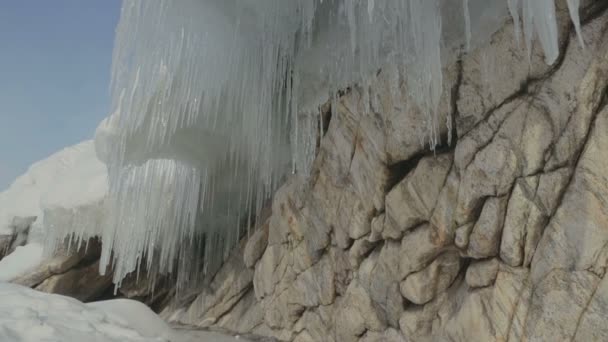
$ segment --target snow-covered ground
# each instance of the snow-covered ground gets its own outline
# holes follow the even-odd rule
[[[222,342],[245,341],[242,339],[208,332],[177,330],[172,329],[144,304],[135,301],[121,299],[85,304],[69,297],[43,293],[21,286],[0,282],[0,341],[5,342],[127,342],[143,341],[192,342],[196,341],[207,342]]]
[[[17,247],[15,251],[0,260],[0,282],[5,281],[10,281],[36,268],[40,264],[43,259],[43,246],[37,242],[31,242],[24,246]]]

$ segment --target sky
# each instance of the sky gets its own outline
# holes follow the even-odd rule
[[[121,0],[0,0],[0,191],[8,187],[17,176],[24,173],[33,162],[40,160],[63,148],[93,137],[96,126],[109,112],[109,88],[112,50],[115,30],[120,14]]]

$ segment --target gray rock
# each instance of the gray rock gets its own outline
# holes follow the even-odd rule
[[[456,169],[452,167],[450,172],[440,193],[431,217],[430,222],[437,230],[438,239],[446,242],[446,244],[455,239],[456,224],[454,218],[454,205],[457,201],[460,182]]]
[[[100,266],[98,261],[90,265],[84,267],[71,269],[65,273],[53,275],[44,280],[43,282],[35,287],[36,290],[44,292],[69,296],[85,302],[93,300],[97,298],[107,290],[112,284],[112,273],[107,271],[105,275],[99,275]]]
[[[408,340],[417,341],[430,342],[433,338],[432,330],[433,320],[437,317],[439,310],[448,300],[448,295],[444,292],[432,301],[423,306],[414,305],[407,308],[401,315],[399,319],[399,326],[402,333]]]
[[[608,137],[604,133],[608,126],[608,108],[605,108],[597,117],[594,128],[588,139],[583,153],[580,158],[572,179],[555,213],[551,218],[538,245],[531,263],[532,271],[531,275],[534,280],[540,280],[553,269],[592,270],[598,274],[603,274],[607,266],[607,262],[604,251],[608,242],[608,232],[605,228],[608,221],[608,208],[605,195],[608,191],[608,185],[604,180],[608,178],[608,158],[603,157],[608,146]]]
[[[388,324],[392,326],[397,326],[399,317],[404,308],[404,301],[399,291],[399,263],[400,243],[393,241],[386,241],[382,248],[374,250],[361,264],[357,273],[358,280],[361,285],[369,294],[371,298],[385,314]]]
[[[393,164],[400,161],[407,160],[420,153],[425,151],[426,147],[421,144],[417,135],[410,132],[421,132],[427,130],[425,113],[414,105],[408,98],[407,89],[407,84],[399,79],[399,72],[389,65],[380,71],[371,84],[371,104],[374,111],[381,114],[384,121],[386,140],[386,152],[389,163]],[[458,73],[456,64],[443,69],[443,94],[450,94],[453,86],[456,82]],[[439,105],[439,113],[452,113],[452,102],[450,96],[442,96]],[[438,123],[437,132],[438,136],[442,136],[448,132],[446,122],[442,120]]]
[[[13,237],[12,235],[0,235],[0,260],[6,255],[10,247]]]
[[[356,240],[349,251],[349,258],[350,264],[352,268],[357,268],[365,256],[377,245],[373,243],[364,238]]]
[[[608,340],[608,327],[605,323],[605,319],[606,307],[608,307],[608,278],[604,277],[597,286],[595,291],[589,300],[582,315],[581,315],[573,337],[573,341],[603,341]]]
[[[542,224],[538,218],[540,214],[533,203],[536,189],[538,186],[538,177],[532,177],[517,181],[509,200],[500,249],[500,255],[502,260],[514,267],[522,265],[524,257],[524,250],[525,240],[527,236],[528,223],[530,218],[537,224]]]
[[[408,230],[424,222],[429,220],[452,164],[452,157],[448,154],[443,155],[426,157],[420,160],[415,170],[393,188],[388,194],[386,200],[386,210],[385,231],[391,225],[396,231],[403,232]]]
[[[400,285],[400,292],[404,297],[413,303],[420,305],[427,303],[450,286],[460,271],[461,261],[457,253],[452,252],[442,254],[436,259],[426,268],[418,272],[410,274]]]
[[[413,230],[404,236],[401,242],[399,257],[399,274],[402,280],[410,274],[421,270],[433,261],[436,256],[440,254],[445,245],[436,238],[436,233],[431,225],[425,224]]]
[[[253,271],[245,266],[241,255],[242,251],[237,249],[232,254],[225,264],[217,273],[211,282],[194,301],[189,307],[183,320],[183,323],[194,324],[205,327],[215,324],[217,320],[231,310],[240,299],[251,289],[253,277]]]
[[[386,321],[382,311],[371,299],[363,287],[355,280],[350,285],[336,312],[335,320],[336,338],[337,341],[349,341],[362,334],[367,330],[379,332],[386,330]]]
[[[473,288],[484,287],[491,285],[495,280],[497,276],[499,268],[499,261],[495,258],[474,262],[467,268],[466,276],[465,278],[468,285]]]
[[[484,115],[493,108],[495,108],[511,96],[517,93],[528,80],[541,78],[552,72],[551,66],[545,63],[544,55],[538,41],[533,42],[534,46],[529,59],[527,53],[513,36],[514,29],[512,20],[507,20],[502,28],[492,35],[491,44],[487,44],[466,54],[462,61],[462,83],[459,89],[457,106],[460,114],[456,121],[459,135],[464,135],[484,119]],[[567,9],[558,6],[558,26],[560,32],[565,32],[570,24]],[[563,34],[559,36],[560,44],[566,39],[573,38]]]
[[[243,255],[244,261],[246,266],[250,268],[254,266],[257,261],[261,258],[266,248],[268,241],[268,228],[264,226],[254,232],[248,240],[244,250]]]
[[[600,279],[592,273],[584,271],[571,272],[560,270],[554,270],[544,279],[537,284],[532,292],[531,301],[528,310],[527,324],[525,325],[523,333],[529,340],[546,340],[555,341],[572,340],[578,329],[579,319],[584,314],[593,298],[595,290],[598,286]],[[602,325],[590,330],[606,331]]]
[[[458,248],[467,250],[465,249],[468,247],[470,235],[472,231],[475,224],[475,223],[472,222],[464,225],[457,228],[455,232],[454,244],[455,244]]]
[[[474,258],[483,258],[492,257],[498,255],[502,232],[504,219],[507,205],[508,196],[498,197],[494,197],[488,198],[485,202],[479,218],[473,227],[468,239],[468,245],[467,254]]]
[[[335,342],[330,329],[332,323],[325,321],[327,317],[323,317],[324,315],[316,311],[306,311],[302,316],[293,329],[299,334],[295,337],[294,341],[301,341],[303,342],[308,341],[312,342],[321,341]]]
[[[388,328],[383,332],[379,333],[379,332],[369,331],[358,341],[362,342],[405,342],[407,341],[403,336],[398,330],[392,328]]]
[[[373,218],[371,224],[371,232],[369,238],[368,236],[368,241],[371,242],[376,242],[381,240],[384,239],[383,233],[385,222],[385,214],[383,213],[378,216]]]
[[[437,320],[433,321],[433,340],[439,340],[466,341],[470,340],[491,341],[506,341],[516,308],[518,304],[525,302],[521,295],[525,288],[525,281],[528,272],[523,269],[505,268],[497,274],[494,286],[479,288],[472,291],[464,281],[458,286],[453,286],[446,294],[446,300],[439,308],[435,317],[441,317],[441,321]]]
[[[387,158],[385,151],[386,141],[385,129],[385,124],[380,115],[374,114],[363,115],[359,123],[359,130],[356,139],[355,149],[350,167],[350,178],[360,198],[366,199],[378,211],[384,209],[385,203],[385,190],[389,177]]]
[[[284,256],[285,252],[280,245],[269,245],[260,260],[256,265],[253,281],[254,288],[257,298],[261,299],[274,293],[276,283],[280,281],[278,275],[282,274],[285,270],[286,265],[284,261],[286,259]]]
[[[223,329],[241,334],[252,333],[254,329],[263,323],[264,312],[260,303],[256,301],[254,293],[251,289],[236,303],[234,307],[227,312],[217,321],[216,325]]]
[[[80,263],[90,263],[98,259],[101,253],[101,245],[98,239],[92,239],[87,243],[83,243],[79,246],[72,246],[71,250],[65,245],[55,252],[53,256],[38,266],[33,270],[11,281],[13,283],[29,287],[34,287],[53,275],[58,275],[66,272]]]
[[[334,269],[331,258],[326,254],[318,263],[299,274],[290,286],[285,292],[290,302],[305,307],[315,307],[321,305],[327,305],[332,304],[335,298],[334,275]]]
[[[469,166],[464,170],[462,175],[457,204],[455,211],[455,219],[458,225],[468,223],[474,220],[475,213],[480,209],[483,204],[484,199],[488,197],[500,197],[506,195],[509,191],[514,180],[519,172],[519,161],[516,152],[508,140],[501,138],[492,140],[492,142],[477,153]]]

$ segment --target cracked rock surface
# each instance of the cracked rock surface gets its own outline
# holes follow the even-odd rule
[[[395,106],[394,95],[388,89],[392,70],[381,70],[371,84],[369,94],[354,86],[343,94],[334,110],[326,133],[321,140],[312,175],[305,179],[294,176],[275,194],[270,218],[251,237],[242,254],[238,249],[211,282],[210,287],[179,311],[165,310],[164,315],[179,323],[258,335],[284,341],[608,341],[608,102],[608,4],[604,1],[588,2],[582,13],[585,50],[579,44],[566,14],[559,12],[561,56],[555,64],[547,67],[537,46],[529,59],[513,40],[511,21],[493,36],[490,44],[464,55],[445,70],[445,90],[440,110],[453,115],[454,138],[431,153],[410,133],[423,126],[420,110]],[[482,78],[480,68],[490,58],[498,66],[496,77]],[[364,104],[366,96],[371,96],[371,109]],[[439,127],[444,138],[448,127]]]

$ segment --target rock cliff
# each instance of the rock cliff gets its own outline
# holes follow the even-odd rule
[[[559,2],[560,56],[553,66],[544,65],[542,51],[536,46],[529,57],[513,38],[513,22],[506,22],[488,44],[466,54],[444,69],[446,81],[440,110],[452,118],[441,129],[443,143],[432,152],[412,133],[425,127],[422,114],[414,106],[398,108],[396,98],[405,96],[407,84],[396,94],[389,92],[390,68],[380,70],[368,90],[356,85],[347,90],[327,115],[328,125],[319,145],[312,175],[307,178],[291,177],[274,196],[271,216],[261,221],[194,301],[180,308],[168,307],[163,313],[167,319],[184,324],[261,335],[287,341],[496,341],[543,340],[608,341],[608,280],[605,276],[608,260],[608,4],[604,1],[587,1],[581,13],[585,46],[579,44],[564,3]]]

